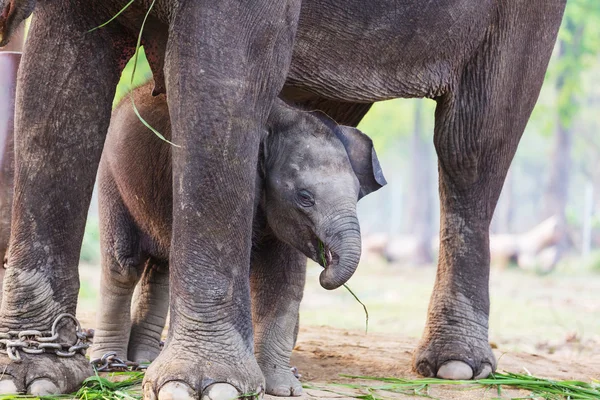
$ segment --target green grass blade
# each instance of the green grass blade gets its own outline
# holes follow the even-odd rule
[[[600,385],[593,381],[591,383],[574,380],[555,380],[540,378],[534,376],[511,373],[495,373],[489,378],[470,381],[464,380],[458,381],[430,378],[412,380],[408,379],[365,376],[341,375],[348,378],[365,380],[378,381],[386,385],[370,387],[372,389],[390,392],[404,393],[408,390],[417,392],[419,385],[465,385],[467,389],[475,389],[481,387],[490,389],[495,387],[498,391],[498,395],[501,396],[502,387],[510,387],[530,391],[533,395],[524,398],[541,398],[549,400],[562,400],[566,399],[585,400],[600,399]],[[346,386],[357,389],[370,386],[362,384]]]
[[[142,22],[138,36],[136,44],[135,52],[134,57],[134,63],[131,76],[131,81],[129,82],[133,85],[135,73],[137,68],[137,64],[141,42],[145,25],[146,22],[155,4],[156,0],[153,0],[148,9]]]
[[[153,0],[148,9],[145,15],[138,35],[134,56],[134,62],[131,75],[130,82],[131,87],[133,87],[138,60],[141,47],[141,42],[145,25],[150,14],[157,0]],[[131,90],[130,94],[134,111],[134,112],[143,125],[153,132],[158,137],[162,140],[176,147],[180,147],[167,139],[147,122],[140,114],[137,108]],[[88,33],[104,27],[113,21],[129,7],[136,0],[131,0],[110,19],[104,23],[88,31]]]
[[[365,333],[368,333],[369,314],[366,306],[358,297],[349,287],[346,283],[343,286],[354,298],[363,308],[365,313]],[[318,239],[319,251],[319,255],[324,266],[325,264],[326,266],[326,259],[324,249],[324,245],[322,241]]]
[[[137,65],[141,44],[142,37],[145,25],[150,14],[157,0],[153,0],[148,9],[143,20],[137,40],[136,45],[134,56],[134,60],[133,67],[131,75],[130,83],[133,88],[135,74],[137,69]],[[131,92],[130,95],[134,112],[140,121],[159,138],[164,141],[175,147],[181,147],[168,140],[159,132],[154,128],[142,117],[137,108],[134,101],[133,92]]]
[[[133,95],[131,95],[131,99],[134,112],[140,121],[158,137],[162,140],[166,142],[175,147],[180,147],[180,146],[172,142],[167,139],[158,131],[154,128],[142,117],[137,108],[134,100]]]
[[[369,315],[367,307],[349,287],[346,283],[343,286],[354,298],[359,304],[363,307],[365,315],[365,331],[366,335],[368,333]]]
[[[114,20],[130,6],[135,0],[131,0],[120,10],[110,19],[104,23],[91,29],[87,31],[89,33],[104,27],[110,23]]]

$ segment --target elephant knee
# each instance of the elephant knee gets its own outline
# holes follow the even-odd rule
[[[470,187],[478,181],[480,175],[479,154],[477,150],[461,144],[454,143],[450,145],[446,143],[439,145],[436,142],[436,148],[438,156],[440,174],[440,178],[454,185],[459,189],[465,189]]]
[[[129,255],[125,256],[121,255],[117,255],[105,271],[108,275],[109,280],[114,284],[126,288],[133,288],[139,281],[143,271],[143,264],[138,256],[133,256]]]

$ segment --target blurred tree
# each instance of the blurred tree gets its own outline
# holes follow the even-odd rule
[[[424,127],[424,100],[417,100],[414,106],[414,124],[410,146],[410,178],[407,197],[407,213],[408,231],[416,236],[416,246],[413,263],[419,265],[431,264],[433,260],[431,244],[434,233],[433,209],[434,205],[433,181],[434,177],[433,162],[433,147],[431,138],[432,133]]]
[[[514,175],[514,167],[511,166],[506,176],[501,195],[496,208],[491,224],[490,231],[493,233],[502,233],[504,234],[513,232],[513,222],[515,214],[514,193],[515,180]]]
[[[552,81],[556,91],[555,110],[556,119],[553,132],[553,149],[550,164],[550,171],[544,199],[544,217],[557,215],[562,226],[566,224],[566,208],[569,190],[574,123],[581,108],[582,73],[596,61],[596,56],[600,51],[600,0],[571,0],[567,5],[557,44],[556,56],[547,75],[547,79]]]

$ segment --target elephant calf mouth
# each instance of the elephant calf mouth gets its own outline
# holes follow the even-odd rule
[[[335,265],[339,262],[339,255],[334,252],[322,241],[318,237],[314,237],[312,245],[313,243],[314,254],[309,257],[312,259],[324,268],[328,268]]]

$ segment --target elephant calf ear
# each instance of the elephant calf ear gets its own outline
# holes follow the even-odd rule
[[[370,193],[376,191],[388,183],[384,176],[374,148],[372,140],[365,134],[356,128],[341,125],[336,127],[335,131],[336,135],[345,147],[349,159],[352,167],[360,183],[360,188],[359,199]]]

